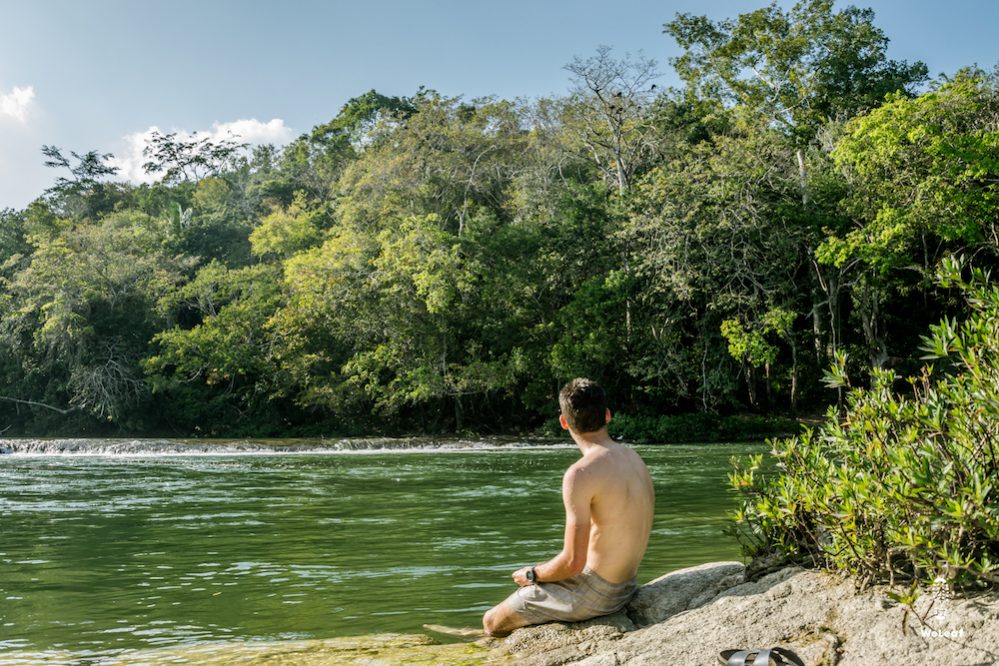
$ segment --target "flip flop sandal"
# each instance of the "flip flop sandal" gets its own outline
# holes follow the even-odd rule
[[[719,661],[726,666],[781,666],[785,664],[793,666],[805,666],[799,657],[792,651],[784,648],[775,647],[768,649],[740,650],[723,650],[719,656]]]

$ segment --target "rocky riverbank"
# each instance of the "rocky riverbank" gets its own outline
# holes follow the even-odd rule
[[[331,664],[458,666],[513,664],[528,666],[648,666],[670,664],[716,666],[721,649],[782,646],[794,650],[807,666],[858,666],[929,663],[950,666],[982,666],[999,664],[999,593],[954,598],[932,591],[924,591],[911,609],[893,600],[892,590],[882,586],[858,592],[852,580],[820,572],[788,567],[750,581],[741,563],[720,562],[674,571],[642,587],[628,608],[620,613],[579,624],[552,624],[520,629],[507,638],[442,644],[427,635],[390,635],[267,643],[228,643],[127,653],[117,658],[94,661],[101,664],[213,664],[256,663],[316,666]],[[0,663],[62,662],[58,654],[36,655],[0,654]]]
[[[956,598],[926,590],[911,609],[894,601],[888,588],[879,586],[859,593],[851,580],[825,573],[792,568],[783,569],[749,582],[740,563],[712,563],[671,573],[643,587],[625,613],[577,625],[547,625],[519,630],[498,646],[526,666],[573,664],[584,666],[687,664],[714,665],[721,649],[781,646],[793,649],[808,666],[838,666],[922,663],[971,666],[999,664],[999,594]]]

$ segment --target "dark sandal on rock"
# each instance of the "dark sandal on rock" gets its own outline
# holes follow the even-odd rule
[[[736,650],[725,650],[720,653],[719,658],[720,662],[726,666],[781,666],[785,664],[792,666],[805,666],[799,657],[793,652],[785,648],[776,647],[768,649]]]

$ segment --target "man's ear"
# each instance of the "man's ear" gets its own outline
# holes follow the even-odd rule
[[[609,408],[606,409],[605,418],[605,425],[610,423],[612,419],[612,414]]]
[[[559,419],[560,424],[563,430],[569,430],[569,426],[564,416],[560,414]]]

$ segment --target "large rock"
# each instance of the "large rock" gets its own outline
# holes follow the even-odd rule
[[[975,597],[951,598],[926,590],[911,610],[892,601],[888,587],[876,587],[858,593],[854,580],[821,572],[786,568],[757,580],[728,587],[705,602],[684,586],[668,586],[657,580],[657,587],[646,586],[648,596],[654,588],[664,595],[681,589],[689,607],[658,623],[627,632],[627,626],[596,628],[592,625],[578,634],[578,645],[586,648],[573,650],[575,629],[564,626],[548,635],[543,627],[515,632],[507,644],[516,646],[517,663],[541,666],[576,664],[583,666],[651,666],[672,663],[714,665],[721,649],[783,646],[794,650],[808,666],[868,666],[872,664],[945,664],[949,666],[982,666],[999,664],[999,595],[992,593]],[[646,600],[648,608],[662,608],[664,613],[681,606]],[[723,576],[713,578],[721,584]]]
[[[636,627],[623,611],[618,613],[593,619],[585,622],[567,624],[553,623],[528,627],[516,631],[505,641],[504,648],[514,657],[518,665],[529,666],[536,664],[552,665],[573,663],[606,650],[609,645],[623,637],[628,632],[636,631]]]
[[[645,626],[661,622],[683,611],[698,607],[711,600],[724,590],[744,582],[744,565],[738,562],[716,562],[682,569],[668,573],[641,587],[628,607],[628,614],[637,626]]]
[[[720,650],[780,646],[795,650],[809,666],[832,663],[829,651],[838,647],[835,634],[826,635],[836,608],[852,595],[852,590],[837,586],[835,579],[794,569],[785,569],[756,581],[731,586],[698,607],[677,613],[666,620],[631,633],[603,650],[594,651],[594,655],[613,660],[604,662],[581,660],[577,663],[593,666],[603,663],[617,663],[639,666],[667,663],[671,659],[690,664],[716,664]]]
[[[553,623],[526,628],[516,631],[506,642],[505,647],[516,659],[518,663],[527,666],[538,664],[550,665],[575,663],[590,657],[596,658],[612,644],[639,627],[660,622],[687,609],[694,608],[710,600],[723,590],[743,582],[744,565],[737,562],[721,562],[701,565],[671,572],[641,587],[627,608],[621,612],[580,623],[565,624]]]

